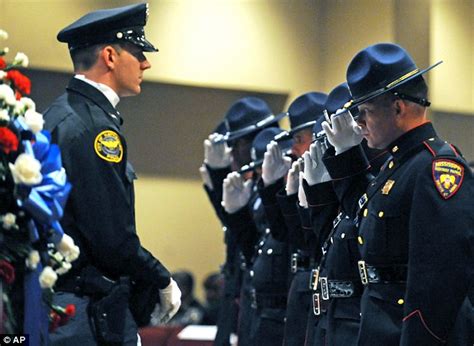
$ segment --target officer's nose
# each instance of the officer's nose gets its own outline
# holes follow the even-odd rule
[[[146,58],[145,60],[141,62],[141,68],[142,70],[146,70],[151,68],[151,64]]]

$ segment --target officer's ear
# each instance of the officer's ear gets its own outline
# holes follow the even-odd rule
[[[116,49],[112,46],[110,45],[106,45],[100,52],[100,58],[107,67],[109,70],[113,70],[115,68],[115,64],[117,60],[118,53]]]

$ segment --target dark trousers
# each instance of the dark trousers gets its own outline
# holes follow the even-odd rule
[[[301,271],[295,273],[294,277],[291,284],[288,296],[288,303],[286,313],[286,320],[284,334],[284,346],[299,346],[304,345],[308,319],[308,315],[311,305],[311,300],[312,294],[309,288],[309,278],[312,272],[308,271]]]

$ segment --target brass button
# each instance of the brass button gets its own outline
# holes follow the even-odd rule
[[[358,242],[361,246],[364,242],[363,239],[361,236],[358,236]]]
[[[368,209],[366,208],[363,213],[363,216],[366,217],[367,217],[368,213]]]
[[[267,250],[267,254],[270,255],[273,253],[273,248],[272,250],[271,248]]]
[[[341,235],[341,239],[344,239],[345,237],[345,233],[342,233]]]
[[[404,304],[404,300],[402,299],[400,299],[396,302],[400,305],[403,305]]]
[[[398,146],[394,146],[392,149],[392,153],[394,153],[398,151],[399,149],[399,147]]]
[[[394,165],[394,162],[392,161],[391,160],[388,166],[389,169],[392,169]]]
[[[378,214],[379,218],[382,218],[384,216],[384,212],[382,211],[381,210]]]

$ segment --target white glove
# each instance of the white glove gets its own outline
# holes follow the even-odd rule
[[[279,179],[286,175],[288,171],[291,166],[292,160],[288,157],[284,157],[280,147],[279,147],[277,142],[272,141],[267,145],[267,149],[264,156],[262,167],[262,178],[264,186],[268,186],[274,183]]]
[[[301,172],[299,174],[299,179],[298,198],[298,202],[300,206],[304,208],[308,208],[308,204],[304,190],[303,185],[304,174],[305,173]]]
[[[361,128],[355,121],[349,110],[339,109],[336,113],[331,115],[331,125],[326,121],[322,122],[322,127],[327,136],[328,142],[335,147],[336,156],[361,143],[363,137],[361,133]]]
[[[201,176],[203,182],[211,191],[215,189],[214,188],[208,171],[204,163],[199,169],[199,172]]]
[[[302,165],[303,167],[302,161],[298,160],[294,162],[293,162],[292,166],[288,172],[286,184],[285,188],[287,196],[294,194],[298,192],[299,182],[299,174],[302,170]]]
[[[308,185],[312,186],[316,184],[329,181],[331,178],[325,166],[322,161],[322,157],[325,150],[327,150],[327,146],[319,141],[317,141],[310,145],[309,151],[307,151],[303,154],[304,164],[304,177],[308,184]]]
[[[223,182],[223,192],[222,205],[227,213],[231,214],[236,212],[243,207],[247,205],[249,201],[251,196],[252,186],[252,180],[244,181],[240,174],[236,172],[231,172],[226,177]]]
[[[223,135],[216,133],[212,133],[204,142],[204,161],[209,167],[217,169],[218,168],[224,168],[230,166],[232,159],[231,154],[231,150],[224,141],[216,143],[218,141],[222,139]]]
[[[160,311],[158,317],[161,324],[168,322],[177,312],[181,304],[181,292],[176,282],[171,278],[170,284],[166,288],[159,290],[160,304]]]

